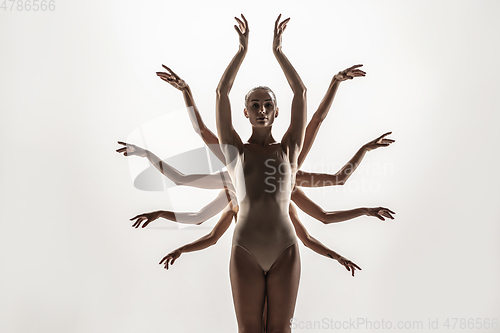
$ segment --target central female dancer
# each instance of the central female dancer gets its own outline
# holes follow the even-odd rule
[[[242,19],[235,18],[240,26],[234,26],[239,36],[239,49],[221,78],[217,91],[216,106],[216,116],[218,135],[230,176],[235,187],[239,205],[238,222],[235,228],[230,263],[230,276],[236,315],[240,332],[261,332],[261,322],[265,298],[267,297],[267,315],[266,332],[290,332],[289,321],[293,316],[300,275],[300,260],[297,242],[288,210],[297,167],[297,160],[303,144],[306,124],[306,89],[299,76],[282,51],[281,38],[289,19],[280,22],[281,14],[275,22],[273,45],[273,52],[285,75],[294,94],[291,109],[291,123],[280,143],[276,142],[271,133],[272,125],[278,111],[274,94],[269,88],[261,87],[252,89],[245,98],[246,107],[244,111],[252,126],[252,135],[245,145],[232,126],[230,100],[228,96],[239,68],[247,52],[249,31],[246,19],[242,14]]]

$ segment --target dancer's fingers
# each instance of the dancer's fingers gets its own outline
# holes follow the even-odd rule
[[[275,33],[277,32],[278,28],[279,21],[281,17],[281,15],[280,13],[276,21],[275,22]]]
[[[242,13],[241,16],[243,19],[245,23],[245,28],[248,29],[248,23],[244,15]]]
[[[355,266],[358,270],[362,270],[359,266],[352,262],[351,262],[353,266]]]
[[[162,64],[162,68],[163,67],[171,73],[171,76],[172,74],[175,78],[180,79],[180,77],[172,70],[168,67],[166,65]]]
[[[382,139],[386,136],[392,134],[392,131],[385,133],[378,138],[378,139]]]
[[[239,26],[234,25],[234,27],[240,37],[242,36],[242,33],[238,27]]]
[[[353,69],[358,68],[364,66],[361,64],[356,64],[358,65],[354,65],[350,67],[349,68],[349,69]]]

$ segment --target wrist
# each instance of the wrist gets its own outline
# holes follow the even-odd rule
[[[339,84],[342,80],[339,79],[339,74],[337,74],[333,76],[331,84],[333,85],[334,84]]]
[[[245,53],[247,52],[248,46],[246,45],[241,44],[240,43],[238,52]]]
[[[337,253],[333,252],[329,252],[331,253],[328,253],[328,255],[330,258],[338,261],[340,257]]]
[[[364,208],[360,208],[363,214],[364,215],[369,216],[369,208],[363,207]]]

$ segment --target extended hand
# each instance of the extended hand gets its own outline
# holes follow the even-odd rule
[[[170,262],[170,265],[173,265],[175,261],[182,253],[182,251],[178,249],[175,250],[165,256],[159,263],[160,264],[162,264],[163,262],[165,269],[167,269],[168,271],[169,265]]]
[[[136,219],[137,219],[132,226],[132,227],[139,228],[140,224],[145,221],[146,221],[142,226],[142,228],[146,227],[147,225],[160,217],[161,213],[160,211],[155,212],[140,214],[130,219],[132,221]]]
[[[388,135],[392,134],[392,132],[388,132],[373,140],[369,142],[363,146],[367,151],[370,151],[377,148],[389,146],[392,143],[396,141],[394,140],[384,138]]]
[[[279,23],[282,14],[280,14],[277,19],[275,23],[274,35],[273,44],[273,52],[280,51],[282,47],[282,35],[285,29],[287,24],[290,20],[290,18],[288,18]]]
[[[354,277],[355,269],[362,270],[361,268],[354,263],[348,259],[345,258],[341,256],[337,259],[340,264],[344,266],[347,270],[352,272],[352,276]]]
[[[375,208],[366,208],[368,217],[369,216],[374,216],[378,218],[383,221],[385,221],[384,217],[392,219],[394,219],[394,217],[390,214],[394,214],[396,213],[387,208],[381,207],[377,207]]]
[[[125,156],[135,156],[144,157],[147,155],[147,151],[144,149],[132,144],[128,144],[124,142],[118,141],[118,144],[124,145],[125,147],[120,148],[116,150],[116,152],[125,154],[123,155]]]
[[[248,45],[248,40],[249,32],[248,23],[246,19],[242,13],[241,16],[243,20],[243,21],[235,16],[235,20],[238,22],[238,26],[234,24],[234,27],[239,36],[239,38],[240,46],[244,48],[245,49],[247,49]]]
[[[352,79],[355,77],[363,77],[367,74],[365,72],[356,68],[358,68],[364,65],[360,64],[359,65],[355,65],[344,70],[335,75],[334,78],[335,79],[341,82],[344,81]]]
[[[175,88],[182,91],[188,87],[187,83],[183,80],[175,73],[169,68],[166,66],[162,64],[162,68],[163,67],[169,72],[156,72],[157,76],[158,76],[163,80],[167,82],[173,86]]]

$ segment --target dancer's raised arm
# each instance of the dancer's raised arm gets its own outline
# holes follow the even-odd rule
[[[305,134],[304,143],[298,159],[298,167],[299,169],[311,148],[322,123],[328,114],[341,81],[342,82],[357,77],[364,77],[366,73],[358,68],[363,65],[355,65],[340,72],[334,76],[317,110],[313,115],[307,126]]]
[[[223,213],[218,223],[214,227],[212,231],[208,234],[193,242],[185,245],[173,251],[168,254],[161,260],[159,264],[163,264],[168,271],[169,265],[173,265],[175,261],[182,253],[202,250],[208,247],[216,244],[219,239],[226,231],[231,223],[232,218],[236,213],[236,211],[227,207]]]
[[[297,186],[306,187],[318,187],[339,185],[343,185],[360,164],[366,152],[382,147],[387,147],[396,140],[384,138],[393,132],[387,132],[379,137],[363,145],[357,152],[336,174],[312,173],[299,170],[296,175],[296,182]]]
[[[156,74],[163,80],[167,82],[175,88],[181,91],[186,105],[191,122],[196,133],[199,134],[205,143],[219,160],[225,164],[225,159],[220,147],[218,138],[204,123],[197,107],[191,90],[188,84],[169,68],[168,66],[162,65],[168,72],[157,72]]]
[[[232,122],[229,94],[240,66],[247,52],[249,31],[247,21],[243,15],[241,14],[243,21],[235,17],[235,18],[239,25],[234,27],[239,36],[239,47],[238,51],[223,74],[216,91],[216,119],[218,135],[220,144],[229,144],[235,146],[240,152],[243,148],[243,144],[239,136],[234,129]]]
[[[307,117],[306,98],[306,88],[298,74],[288,59],[284,54],[282,50],[282,35],[290,18],[280,22],[281,13],[275,23],[273,46],[273,52],[284,73],[287,80],[294,94],[291,107],[291,120],[290,125],[287,131],[284,135],[281,142],[284,147],[288,149],[291,157],[290,161],[296,162],[303,144]]]
[[[351,261],[345,258],[327,247],[319,241],[310,235],[300,221],[294,205],[290,203],[289,208],[289,214],[296,233],[298,237],[303,243],[304,245],[320,255],[323,255],[336,260],[345,267],[348,271],[352,271],[352,276],[354,276],[355,269],[361,270],[361,268]]]
[[[292,194],[292,201],[302,210],[309,215],[326,224],[341,222],[365,215],[368,216],[373,216],[383,221],[387,218],[394,219],[391,214],[395,214],[396,213],[387,208],[381,207],[368,208],[364,207],[350,210],[326,212],[319,206],[307,197],[303,191],[296,187]]]

